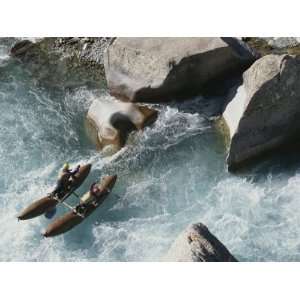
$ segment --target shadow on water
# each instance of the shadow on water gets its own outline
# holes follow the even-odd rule
[[[300,142],[286,144],[264,154],[252,160],[245,163],[243,167],[233,173],[233,175],[240,177],[245,177],[250,179],[254,182],[264,182],[269,174],[270,175],[278,177],[282,177],[286,178],[294,176],[300,168]]]
[[[235,96],[238,88],[242,83],[242,76],[237,76],[223,81],[222,88],[220,88],[210,95],[199,95],[183,101],[178,101],[168,102],[169,107],[177,108],[179,112],[192,113],[190,114],[198,113],[202,116],[208,119],[222,115],[227,105]]]

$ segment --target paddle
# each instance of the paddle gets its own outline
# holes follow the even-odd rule
[[[83,218],[84,218],[84,215],[81,214],[76,211],[76,209],[67,203],[66,202],[62,202],[62,204],[68,208],[73,212]]]

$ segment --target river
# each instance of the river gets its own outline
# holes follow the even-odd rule
[[[217,99],[203,99],[199,97],[188,100],[183,104],[157,105],[159,116],[155,124],[141,132],[132,135],[126,148],[112,157],[106,157],[97,151],[86,135],[83,122],[89,106],[94,99],[100,100],[109,97],[106,90],[95,85],[65,87],[64,83],[54,87],[41,84],[25,65],[8,55],[11,46],[16,40],[0,38],[0,169],[3,173],[0,179],[0,261],[159,261],[165,254],[177,235],[191,223],[202,221],[240,261],[300,261],[300,208],[298,194],[300,190],[300,161],[296,152],[286,155],[275,155],[238,174],[229,174],[225,163],[226,155],[223,140],[216,131],[210,118],[210,105]],[[86,221],[65,235],[45,240],[41,234],[50,221],[42,217],[18,223],[16,216],[23,208],[50,191],[54,184],[59,170],[65,161],[75,165],[89,162],[94,165],[91,174],[78,191],[80,195],[87,190],[91,182],[106,174],[118,174],[118,180],[112,193],[103,205]],[[68,203],[74,205],[78,199],[69,197]],[[61,206],[56,214],[61,214],[67,210]]]

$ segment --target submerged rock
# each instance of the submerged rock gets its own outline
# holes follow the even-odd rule
[[[233,75],[239,74],[253,63],[257,57],[246,44],[239,40],[234,38],[203,38],[117,38],[108,48],[104,56],[105,73],[109,90],[111,94],[125,101],[138,102],[158,102],[190,96],[194,94],[203,92],[212,87],[216,88],[216,81],[220,81]]]
[[[164,260],[168,261],[191,262],[236,262],[236,259],[227,249],[208,229],[205,225],[201,223],[197,223],[190,226],[177,238],[164,258]]]
[[[288,55],[275,55],[271,54],[263,57],[254,63],[243,75],[244,82],[236,96],[227,106],[223,114],[223,117],[227,125],[231,140],[230,139],[229,151],[227,162],[230,170],[234,170],[250,159],[262,154],[283,144],[294,140],[299,139],[300,121],[300,58]]]
[[[128,135],[135,130],[141,130],[146,126],[151,124],[157,119],[157,111],[145,106],[140,106],[130,103],[124,103],[114,99],[104,99],[101,101],[95,100],[90,107],[88,111],[86,126],[88,134],[92,140],[97,146],[100,149],[104,149],[110,152],[114,152],[120,150],[125,145]]]

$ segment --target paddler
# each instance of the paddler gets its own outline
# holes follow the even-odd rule
[[[74,179],[75,174],[79,171],[80,167],[80,165],[77,166],[74,170],[70,169],[70,166],[68,162],[66,162],[63,166],[62,170],[60,171],[59,176],[57,181],[56,186],[54,190],[51,194],[54,196],[56,196],[57,195],[60,199],[61,194],[70,189],[71,184]]]
[[[76,207],[74,212],[77,213],[84,214],[86,209],[89,205],[96,207],[98,206],[98,204],[95,200],[100,197],[105,195],[110,192],[110,189],[108,188],[101,189],[95,181],[94,183],[92,183],[88,192],[82,196],[80,200],[80,204]]]
[[[105,193],[105,190],[100,189],[96,182],[93,182],[90,187],[89,191],[85,194],[84,194],[80,200],[80,204],[84,206],[86,206],[91,203],[94,204],[93,201],[97,198],[101,196]]]

